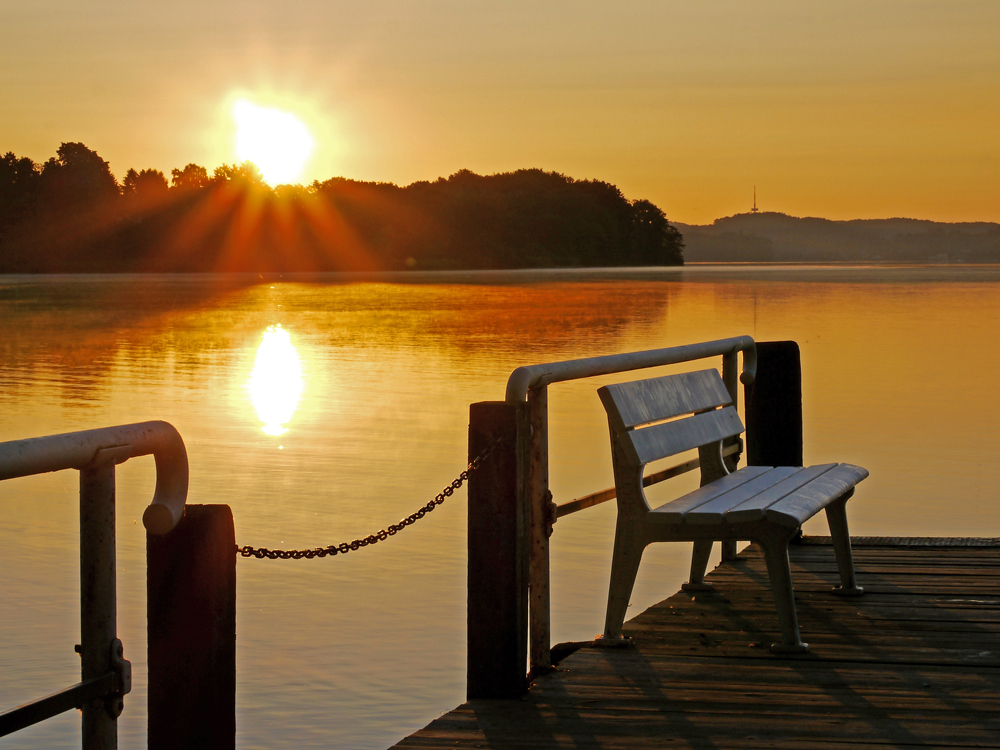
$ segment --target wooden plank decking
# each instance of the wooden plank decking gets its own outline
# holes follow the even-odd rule
[[[762,555],[754,547],[744,551],[736,562],[722,565],[707,578],[718,587],[714,594],[677,594],[626,623],[625,634],[633,637],[636,647],[622,650],[584,647],[562,660],[557,671],[537,679],[524,700],[470,701],[395,746],[402,748],[829,748],[1000,747],[1000,540],[855,539],[855,562],[866,594],[858,599],[840,599],[829,594],[837,576],[832,547],[819,537],[792,548],[791,559],[801,631],[813,651],[805,656],[777,657],[765,647],[780,636]]]

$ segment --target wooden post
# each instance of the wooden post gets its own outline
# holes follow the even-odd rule
[[[482,402],[470,406],[469,449],[470,460],[477,456],[499,437],[500,441],[468,480],[468,548],[467,695],[468,699],[520,697],[526,690],[528,606],[529,509],[526,482],[528,458],[528,415],[526,403]]]
[[[757,342],[757,369],[754,384],[746,387],[745,404],[748,466],[803,466],[803,454],[802,379],[799,347],[795,341]]]
[[[223,750],[235,748],[236,646],[236,561],[234,523],[229,505],[186,505],[185,516],[173,531],[163,536],[147,535],[148,724],[148,750],[166,750],[175,748]]]

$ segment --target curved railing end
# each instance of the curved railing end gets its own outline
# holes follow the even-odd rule
[[[155,535],[163,535],[175,528],[183,516],[189,487],[189,467],[185,444],[178,431],[169,422],[156,422],[146,423],[155,436],[153,440],[155,447],[152,451],[156,465],[156,484],[153,498],[143,513],[143,523],[148,532]]]
[[[184,515],[189,480],[186,448],[180,434],[171,424],[161,421],[151,421],[5,442],[0,443],[0,480],[71,469],[80,470],[110,461],[119,464],[130,458],[153,454],[156,464],[156,486],[153,499],[143,515],[144,525],[152,534],[164,534],[173,529]]]
[[[743,366],[740,381],[745,385],[750,385],[755,381],[757,365],[757,355],[756,344],[752,337],[748,336],[743,336],[747,343],[743,343],[738,347],[743,353]]]
[[[509,376],[506,388],[505,401],[510,402],[525,401],[525,396],[532,384],[535,374],[532,366],[518,366]]]

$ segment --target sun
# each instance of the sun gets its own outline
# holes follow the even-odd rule
[[[294,415],[304,388],[301,360],[288,332],[279,325],[267,327],[257,351],[256,358],[249,385],[251,400],[263,425],[260,430],[271,436],[279,436],[288,432],[286,425]]]
[[[292,114],[275,109],[261,107],[240,99],[233,105],[233,116],[237,126],[236,147],[238,157],[241,161],[250,160],[259,168],[264,179],[271,185],[290,183],[299,178],[303,167],[312,152],[314,141],[305,125]]]

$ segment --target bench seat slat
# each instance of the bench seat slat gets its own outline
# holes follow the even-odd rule
[[[621,442],[626,450],[630,447],[634,450],[630,458],[635,465],[641,465],[731,437],[740,434],[744,429],[736,410],[732,406],[695,415],[688,418],[655,425],[642,429],[633,430],[621,435]]]
[[[780,482],[738,505],[734,506],[726,512],[724,520],[728,523],[742,523],[763,520],[767,508],[798,490],[823,474],[835,468],[838,464],[830,463],[801,468],[797,468],[795,472]]]
[[[840,464],[797,491],[767,508],[766,517],[769,521],[785,526],[795,528],[799,526],[829,504],[831,500],[842,496],[853,489],[856,484],[868,476],[869,472],[863,468],[849,464]]]
[[[727,405],[732,401],[717,371],[713,369],[675,375],[668,379],[662,377],[610,385],[601,388],[598,392],[618,431],[690,413]]]
[[[726,513],[734,508],[751,501],[761,493],[771,488],[803,470],[798,467],[745,467],[736,473],[741,473],[750,468],[767,470],[758,473],[753,479],[705,503],[693,508],[684,514],[684,522],[694,524],[719,524],[726,521]],[[758,517],[764,516],[762,510]],[[713,486],[714,482],[707,487]]]
[[[761,467],[753,466],[744,468],[736,472],[723,477],[709,484],[661,506],[651,511],[651,519],[658,523],[679,524],[683,522],[686,514],[694,508],[710,502],[721,495],[737,490],[742,486],[771,471],[770,467]]]

